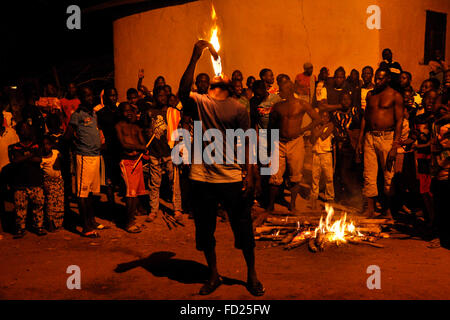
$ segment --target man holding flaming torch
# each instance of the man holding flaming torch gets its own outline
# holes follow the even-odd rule
[[[210,271],[209,280],[204,284],[199,293],[203,295],[211,294],[219,287],[222,281],[217,269],[214,232],[216,225],[216,214],[219,201],[223,205],[228,214],[235,240],[235,247],[242,250],[247,264],[247,289],[255,296],[262,296],[266,290],[256,276],[254,249],[255,245],[250,211],[253,200],[257,171],[256,166],[249,164],[248,143],[246,143],[246,158],[245,165],[240,165],[235,162],[231,164],[206,163],[192,164],[190,175],[194,196],[193,202],[196,233],[196,246],[198,250],[203,251]],[[199,40],[196,44],[189,64],[180,81],[179,96],[182,103],[184,112],[191,113],[194,120],[201,120],[203,132],[212,128],[218,129],[225,135],[227,129],[235,130],[240,128],[246,131],[249,127],[249,117],[245,107],[231,97],[232,88],[230,80],[215,67],[215,76],[212,81],[208,94],[202,95],[191,91],[196,64],[200,58],[204,49],[208,47],[215,62],[220,61],[217,53],[212,44],[204,40]],[[231,150],[235,150],[235,144]],[[243,172],[245,177],[242,181]]]

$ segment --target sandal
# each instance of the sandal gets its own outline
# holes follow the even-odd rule
[[[440,240],[438,239],[434,239],[429,242],[429,245],[427,245],[427,249],[428,248],[432,249],[441,248]]]
[[[126,229],[127,232],[132,233],[140,233],[142,230],[138,227],[140,226],[134,225],[131,226]]]
[[[263,296],[265,293],[265,289],[261,282],[257,281],[256,283],[252,284],[247,283],[247,285],[246,286],[248,291],[254,296]]]
[[[223,282],[221,278],[220,277],[213,282],[208,281],[202,286],[199,292],[200,295],[208,295],[214,292]]]
[[[26,233],[25,229],[21,229],[17,231],[13,237],[13,239],[20,239],[24,237]]]
[[[36,234],[39,236],[43,236],[48,234],[47,233],[43,228],[39,228],[36,230]]]
[[[156,213],[150,213],[146,219],[145,221],[148,222],[152,222],[156,219],[157,215]]]
[[[89,238],[99,238],[100,236],[97,231],[93,230],[95,231],[92,231],[81,233],[81,236]]]

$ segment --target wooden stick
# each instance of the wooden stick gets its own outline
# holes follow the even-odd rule
[[[255,240],[266,240],[281,241],[283,238],[283,236],[277,235],[256,235],[255,238]]]
[[[294,242],[289,244],[284,247],[285,250],[290,250],[301,246],[308,242],[308,239],[302,239],[302,240]]]
[[[315,238],[310,238],[308,242],[308,246],[311,251],[315,253],[319,250],[318,249],[315,244]]]
[[[357,222],[359,224],[372,224],[377,225],[384,224],[389,220],[387,219],[365,219],[357,220],[357,218],[355,222]]]
[[[164,214],[163,213],[162,218],[168,227],[170,231],[171,229],[172,231],[172,226],[171,228],[170,224],[166,219]]]
[[[357,240],[349,239],[348,242],[352,244],[364,244],[378,248],[384,248],[384,246],[380,244],[369,242]]]
[[[279,226],[276,225],[272,226],[265,226],[257,227],[255,228],[255,232],[258,233],[270,232],[275,229],[284,230],[296,230],[297,228],[298,227],[290,226]]]
[[[172,216],[166,213],[166,218],[174,224],[176,224],[180,225],[184,227],[185,225],[176,219]]]
[[[133,166],[131,173],[133,173],[138,164],[142,158],[145,152],[144,152],[142,153],[141,153],[136,161]],[[153,134],[150,139],[146,146],[146,150],[148,148],[155,137],[155,134]]]

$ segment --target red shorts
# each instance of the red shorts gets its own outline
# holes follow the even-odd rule
[[[132,173],[132,171],[134,164],[137,161],[135,160],[122,159],[120,163],[121,173],[122,171],[122,176],[126,185],[126,197],[135,197],[147,194],[145,187],[142,162],[141,160],[136,167]]]
[[[420,173],[417,175],[419,180],[420,192],[421,194],[430,193],[430,188],[432,179],[430,174],[420,174]]]

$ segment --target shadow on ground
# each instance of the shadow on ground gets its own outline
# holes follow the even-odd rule
[[[175,253],[166,251],[159,251],[151,254],[149,257],[125,263],[119,264],[114,271],[118,273],[123,273],[138,267],[142,267],[143,268],[157,277],[166,277],[169,279],[185,284],[203,283],[208,280],[209,270],[207,266],[192,260],[174,259]],[[245,282],[240,280],[224,277],[222,277],[224,285],[239,285],[246,286]]]

